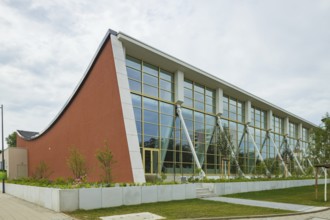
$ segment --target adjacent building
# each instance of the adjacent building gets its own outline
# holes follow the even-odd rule
[[[165,174],[167,178],[179,180],[183,176],[207,176],[211,178],[234,176],[253,176],[257,175],[288,176],[294,173],[304,174],[312,169],[311,162],[308,157],[309,141],[309,132],[315,125],[302,118],[272,104],[231,84],[120,32],[109,30],[99,48],[84,76],[72,95],[56,118],[44,131],[39,133],[23,131],[18,131],[17,146],[28,149],[28,172],[30,176],[41,161],[45,161],[52,170],[52,178],[73,176],[66,163],[71,148],[75,147],[85,156],[88,169],[88,181],[99,181],[103,174],[94,155],[107,141],[114,155],[113,178],[115,182],[144,182],[150,178]]]

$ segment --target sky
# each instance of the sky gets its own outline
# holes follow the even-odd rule
[[[321,119],[330,108],[330,1],[326,0],[198,0],[94,0],[56,0],[52,1],[36,0],[0,0],[0,104],[4,104],[4,138],[16,130],[43,131],[60,111],[78,84],[103,38],[109,28],[122,32],[245,90],[317,125],[321,124]]]

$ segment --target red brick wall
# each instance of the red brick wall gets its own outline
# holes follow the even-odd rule
[[[88,168],[87,181],[97,181],[101,179],[102,171],[95,156],[98,148],[104,146],[104,141],[107,140],[114,155],[113,173],[112,176],[114,182],[133,182],[133,178],[127,142],[116,74],[115,69],[114,59],[112,51],[111,41],[107,40],[101,52],[80,89],[70,104],[66,108],[61,116],[49,130],[41,136],[34,140],[30,141],[26,141],[19,137],[17,139],[17,146],[28,148],[28,161],[29,165],[28,170],[30,176],[34,172],[36,167],[43,159],[53,172],[50,178],[54,179],[58,177],[73,177],[71,170],[67,167],[67,160],[70,148],[75,146],[85,156]]]

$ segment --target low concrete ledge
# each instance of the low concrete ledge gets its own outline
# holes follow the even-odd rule
[[[313,185],[316,181],[311,179],[309,180],[293,180],[273,181],[239,182],[211,183],[195,183],[171,185],[134,186],[124,187],[96,188],[61,189],[31,186],[12,184],[6,184],[6,193],[27,201],[58,212],[67,211],[74,211],[79,209],[83,209],[87,210],[101,208],[116,207],[124,205],[133,205],[145,203],[150,203],[164,201],[181,200],[197,198],[196,191],[197,188],[209,188],[215,195],[223,195],[244,192],[286,188],[300,186]],[[325,180],[319,179],[319,184],[323,184]]]

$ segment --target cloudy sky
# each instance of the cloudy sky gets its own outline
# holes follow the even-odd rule
[[[293,113],[318,125],[323,115],[330,110],[330,0],[290,0],[247,0],[243,1],[227,0],[140,0],[99,0],[90,1],[74,0],[56,0],[52,1],[34,0],[0,0],[0,104],[4,105],[5,137],[17,129],[36,131],[41,131],[51,122],[70,96],[83,74],[108,28],[122,32],[191,64]]]

